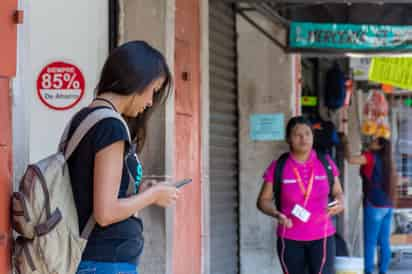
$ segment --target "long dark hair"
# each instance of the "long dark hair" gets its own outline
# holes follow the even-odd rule
[[[380,147],[381,148],[375,152],[378,153],[382,160],[383,176],[384,181],[383,189],[388,196],[392,199],[394,198],[395,191],[394,191],[396,187],[396,181],[394,180],[395,170],[393,164],[392,146],[390,141],[384,138],[378,138],[377,141]]]
[[[164,103],[171,92],[172,77],[169,68],[163,55],[144,41],[130,41],[114,49],[106,61],[101,73],[100,79],[96,89],[96,95],[100,95],[109,92],[126,96],[136,93],[141,94],[147,86],[160,77],[164,77],[165,80],[160,90],[154,94],[152,107],[146,108],[147,109],[136,117],[125,117],[128,123],[133,142],[137,144],[137,152],[141,151],[145,142],[147,122],[155,108]]]

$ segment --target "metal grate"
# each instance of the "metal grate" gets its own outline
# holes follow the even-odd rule
[[[210,216],[211,223],[210,230],[211,239],[210,256],[211,274],[234,274],[239,273],[239,232],[238,161],[238,115],[237,74],[236,16],[233,6],[219,1],[211,1],[209,13],[210,25],[210,132]]]

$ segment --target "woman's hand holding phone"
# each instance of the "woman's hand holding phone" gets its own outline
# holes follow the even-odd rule
[[[173,183],[166,181],[160,181],[153,179],[147,179],[142,182],[139,188],[139,192],[141,193],[149,190],[154,193],[155,197],[154,204],[165,208],[174,205],[180,194],[179,188],[180,188],[192,182],[192,179],[184,179],[180,181]]]
[[[138,192],[141,193],[147,190],[152,187],[158,183],[158,181],[153,179],[146,179],[145,181],[144,179],[139,187]]]
[[[334,200],[334,201],[328,204],[328,208],[327,211],[329,216],[334,216],[340,214],[344,209],[342,203],[338,200]]]
[[[159,206],[164,208],[169,207],[174,205],[179,196],[180,192],[176,187],[166,182],[159,182],[152,186],[149,190],[149,191],[153,191],[155,194],[155,199],[154,203]]]

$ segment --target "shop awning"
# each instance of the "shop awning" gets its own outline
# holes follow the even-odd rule
[[[285,51],[294,52],[350,53],[408,53],[412,53],[412,4],[410,0],[326,0],[218,0],[235,4],[240,15],[250,20],[249,12],[257,12],[275,23],[282,24],[287,30],[286,43],[279,41],[272,37],[279,46],[283,47]],[[260,27],[255,23],[255,27]],[[266,32],[266,36],[270,35]]]

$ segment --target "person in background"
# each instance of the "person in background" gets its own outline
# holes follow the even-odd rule
[[[394,197],[397,181],[398,180],[392,158],[392,149],[391,142],[384,138],[373,138],[368,148],[360,155],[352,155],[347,136],[343,135],[341,136],[345,157],[349,164],[361,166],[361,175],[363,182],[364,229],[365,274],[372,274],[374,271],[374,256],[378,245],[380,246],[379,253],[379,273],[383,274],[387,273],[389,267],[391,256],[390,242],[391,228],[391,224],[393,216]]]
[[[284,164],[280,182],[275,181],[275,172],[278,161],[273,161],[267,168],[263,177],[264,181],[257,202],[258,209],[265,214],[276,219],[278,223],[277,233],[278,237],[277,250],[284,273],[293,274],[334,274],[335,245],[334,236],[336,230],[332,222],[331,217],[343,212],[343,193],[339,178],[339,173],[336,166],[329,156],[324,156],[333,174],[332,190],[329,188],[331,184],[328,179],[327,171],[318,154],[313,148],[313,132],[310,122],[302,116],[291,118],[286,127],[286,136],[290,151]],[[282,189],[278,203],[280,208],[276,207],[274,203],[274,185],[279,183]],[[330,193],[335,201],[334,205],[328,208]]]

